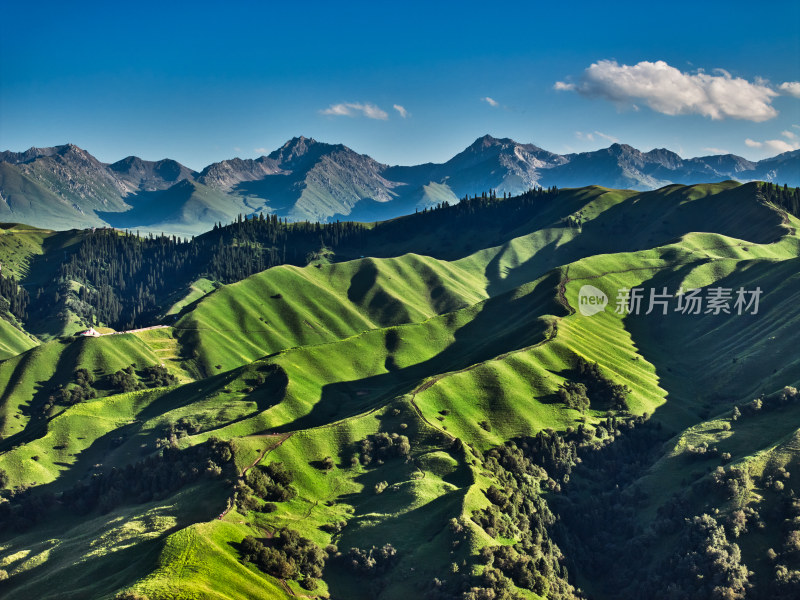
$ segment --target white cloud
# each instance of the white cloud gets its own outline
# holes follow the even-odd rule
[[[734,118],[761,122],[777,116],[778,112],[772,105],[772,99],[779,94],[760,79],[750,82],[742,78],[734,77],[724,70],[716,70],[714,75],[700,71],[693,74],[682,72],[663,61],[642,61],[634,65],[621,65],[611,60],[601,60],[586,69],[577,85],[557,81],[554,87],[559,90],[573,90],[587,97],[607,99],[621,106],[630,106],[635,101],[641,101],[653,110],[667,115],[698,114],[715,119]]]
[[[576,85],[573,83],[569,83],[558,81],[554,84],[553,88],[558,91],[572,91],[576,90]]]
[[[363,116],[367,118],[381,120],[388,120],[388,115],[386,112],[375,105],[370,103],[341,103],[332,105],[326,109],[321,110],[320,113],[324,115],[337,116],[349,116],[347,117]]]
[[[782,153],[800,149],[800,145],[796,142],[788,142],[781,140],[775,139],[777,140],[766,140],[764,144],[766,148],[775,153]]]
[[[788,139],[793,140],[797,139],[798,135],[793,132],[788,130],[784,130],[783,132],[782,130],[782,135]]]
[[[407,118],[408,114],[409,114],[406,108],[401,105],[397,104],[394,104],[393,107],[399,114],[403,119]]]
[[[259,148],[254,148],[254,152],[260,155],[264,155],[268,153],[268,152],[267,148],[261,147],[257,147]]]
[[[731,154],[728,150],[715,147],[705,147],[701,149],[712,154],[718,155],[723,154]]]
[[[493,107],[497,107],[499,106],[499,102],[488,96],[486,97],[481,98],[481,100],[487,103],[491,106]]]
[[[594,141],[597,137],[608,141],[612,143],[618,143],[619,139],[613,136],[604,133],[599,131],[590,132],[586,132],[576,131],[575,134],[578,139],[589,141]]]
[[[777,88],[782,92],[787,95],[794,96],[792,97],[800,98],[800,82],[784,82]]]
[[[603,133],[599,131],[595,131],[594,134],[601,138],[602,138],[613,143],[618,143],[619,139],[613,136]]]
[[[331,105],[329,108],[321,110],[321,114],[329,115],[342,116],[354,116],[353,111],[349,108],[347,104],[340,103],[340,104]]]
[[[758,141],[747,138],[744,143],[749,147],[763,149],[772,154],[779,154],[790,151],[800,149],[800,143],[796,142],[787,142],[783,140],[777,139],[772,140]]]

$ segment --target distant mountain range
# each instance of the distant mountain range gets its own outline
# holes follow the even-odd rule
[[[208,230],[217,222],[230,222],[239,214],[273,213],[289,219],[328,222],[338,219],[367,221],[390,218],[443,202],[457,202],[459,198],[493,189],[499,194],[516,194],[535,186],[579,187],[589,185],[640,190],[654,189],[673,183],[763,180],[800,186],[800,150],[755,162],[730,154],[685,159],[663,148],[644,152],[620,143],[598,151],[559,155],[533,145],[485,136],[443,164],[428,163],[414,166],[388,166],[340,144],[321,143],[307,137],[294,138],[275,151],[257,159],[234,159],[213,163],[198,173],[169,158],[154,162],[131,156],[109,165],[101,162],[84,150],[71,144],[49,148],[32,148],[24,152],[0,151],[0,221],[19,222],[54,229],[102,226],[193,234]]]

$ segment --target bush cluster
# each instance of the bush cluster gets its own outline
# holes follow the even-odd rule
[[[277,578],[298,580],[303,587],[308,590],[316,589],[318,580],[322,575],[327,557],[326,553],[312,541],[303,537],[297,532],[287,528],[279,530],[271,539],[260,540],[250,536],[245,537],[241,544],[241,555],[243,562],[256,564],[263,571]]]
[[[625,385],[616,383],[610,378],[604,375],[597,362],[591,363],[582,357],[577,356],[574,374],[575,381],[568,380],[558,388],[556,393],[560,402],[564,403],[567,407],[584,412],[592,406],[596,409],[625,411],[629,410],[628,399],[631,389]]]
[[[358,442],[358,460],[362,465],[367,466],[375,464],[379,465],[388,460],[394,458],[409,458],[411,450],[409,437],[395,433],[390,434],[385,432],[381,432],[370,436]]]

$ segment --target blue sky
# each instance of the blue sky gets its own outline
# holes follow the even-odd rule
[[[645,7],[643,2],[463,2],[459,3],[305,2],[292,7],[285,3],[237,3],[234,8],[212,3],[45,3],[5,5],[0,30],[0,149],[15,150],[73,142],[109,163],[132,154],[150,160],[171,157],[195,169],[228,157],[258,157],[298,134],[348,146],[391,165],[446,160],[485,133],[532,143],[558,153],[598,149],[618,140],[644,150],[663,146],[688,157],[727,151],[757,160],[800,145],[800,2],[665,2]]]

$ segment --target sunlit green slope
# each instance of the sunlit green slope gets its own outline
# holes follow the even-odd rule
[[[307,267],[278,267],[213,292],[185,307],[173,329],[94,339],[50,342],[0,363],[4,449],[0,462],[11,486],[31,485],[41,493],[58,493],[174,447],[188,449],[215,437],[232,441],[237,475],[280,461],[293,473],[296,497],[277,503],[273,513],[233,504],[233,483],[207,479],[150,503],[125,502],[110,512],[66,516],[59,512],[21,532],[9,531],[0,536],[0,567],[10,575],[4,591],[9,598],[48,597],[80,597],[111,598],[125,588],[151,598],[278,598],[300,596],[361,599],[422,597],[439,580],[465,575],[480,583],[482,548],[515,543],[471,519],[491,505],[486,490],[509,485],[488,468],[483,452],[514,439],[519,443],[548,430],[570,437],[579,428],[596,434],[597,461],[632,433],[607,431],[608,419],[657,423],[663,437],[631,482],[593,481],[578,465],[573,478],[537,482],[542,496],[570,524],[575,507],[594,507],[584,489],[631,503],[627,519],[645,528],[674,494],[709,477],[725,451],[729,465],[748,465],[753,483],[737,505],[703,498],[700,487],[690,489],[685,504],[688,515],[780,502],[771,478],[778,467],[797,470],[797,406],[788,405],[732,420],[732,406],[800,384],[800,364],[794,350],[800,297],[798,221],[758,201],[755,186],[717,185],[669,188],[647,194],[590,188],[565,194],[565,203],[522,222],[501,245],[435,258],[418,254]],[[620,314],[614,310],[619,289],[755,288],[763,288],[758,315]],[[287,525],[332,554],[314,592],[302,588],[296,579],[274,577],[241,560],[240,543],[249,534],[268,541]],[[48,391],[86,367],[100,379],[134,362],[140,367],[165,362],[181,384],[96,398],[38,414]],[[579,356],[630,389],[627,411],[593,402],[585,412],[564,406],[558,388],[573,378]],[[569,558],[570,582],[602,598],[615,597],[580,550],[580,542],[549,530],[541,532]],[[397,561],[384,573],[361,578],[335,552],[388,544],[397,550]],[[750,568],[769,578],[766,549],[784,543],[780,533],[770,524],[742,538],[742,555]],[[408,437],[408,454],[365,465],[357,459],[364,440],[381,433]],[[605,311],[589,317],[578,312],[580,288],[588,284],[604,291],[610,302]],[[644,576],[657,569],[680,536],[668,534],[669,549],[643,552],[625,565]],[[705,442],[721,453],[697,459],[691,450]],[[513,591],[526,598],[551,597],[516,585]],[[568,593],[556,572],[551,584]]]

